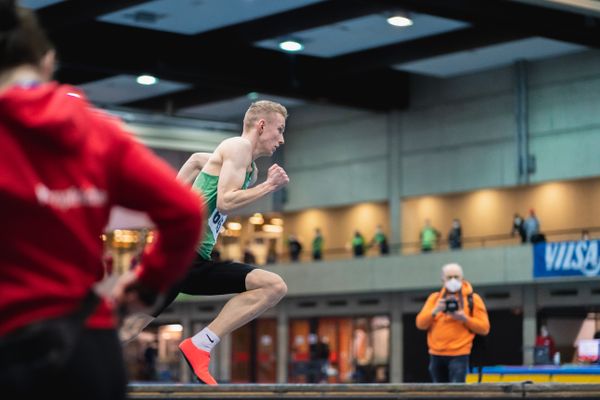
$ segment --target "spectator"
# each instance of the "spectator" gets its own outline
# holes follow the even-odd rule
[[[462,248],[462,231],[461,224],[458,218],[453,219],[452,227],[450,231],[448,236],[449,248],[453,250]]]
[[[474,292],[470,283],[464,280],[461,266],[455,263],[443,265],[442,272],[442,280],[444,285],[440,291],[431,294],[416,318],[416,325],[418,329],[427,330],[427,339],[430,357],[429,370],[434,383],[444,382],[459,383],[465,383],[469,363],[469,359],[475,334],[487,335],[490,328],[487,312],[483,301],[479,295]]]
[[[354,257],[361,257],[364,255],[365,249],[365,240],[363,236],[359,231],[355,231],[354,236],[352,240],[352,245],[353,253]]]
[[[375,234],[370,244],[370,246],[376,245],[378,247],[380,255],[385,255],[389,254],[389,247],[386,235],[384,233],[381,225],[377,225]]]
[[[521,243],[525,243],[527,242],[527,238],[524,227],[524,221],[520,214],[516,213],[515,213],[513,218],[513,222],[511,232],[511,236],[514,237],[516,233],[518,233],[521,239]]]
[[[156,340],[152,340],[146,347],[143,354],[143,370],[142,372],[143,380],[154,381],[158,378],[156,361],[158,356],[158,344]]]
[[[308,336],[310,359],[308,370],[307,378],[308,383],[325,383],[327,380],[327,370],[330,350],[329,347],[329,339],[326,337],[319,339],[317,334],[312,333]]]
[[[274,239],[269,239],[268,247],[267,251],[266,264],[272,264],[277,263],[278,259],[277,251],[276,250],[276,240]]]
[[[292,234],[290,234],[288,238],[288,245],[290,260],[293,262],[298,262],[299,260],[302,249],[302,245],[298,240],[296,236]]]
[[[251,248],[250,243],[249,241],[246,241],[243,253],[243,263],[248,264],[255,265],[256,263],[256,258]]]
[[[591,238],[589,232],[589,231],[584,229],[581,233],[581,240],[584,241],[589,241]]]
[[[526,241],[532,243],[539,241],[538,236],[540,233],[540,223],[533,209],[530,209],[528,218],[524,221],[523,226],[525,233],[526,237]]]
[[[555,344],[554,340],[551,335],[550,335],[546,325],[542,325],[540,328],[539,335],[536,337],[535,344],[536,347],[543,347],[547,348],[548,362],[553,358],[556,351]]]
[[[354,372],[354,383],[369,383],[373,381],[372,370],[372,364],[373,350],[370,336],[368,330],[368,320],[361,318],[356,321],[356,327],[354,331],[353,340]]]
[[[117,309],[125,313],[147,309],[187,272],[201,232],[202,199],[176,181],[176,172],[135,138],[118,120],[93,107],[78,89],[52,80],[55,63],[55,51],[32,11],[16,6],[16,2],[4,0],[0,2],[0,163],[0,214],[3,226],[0,232],[0,386],[3,399],[40,399],[44,398],[114,400],[127,398],[127,376],[121,347],[116,331]],[[102,235],[112,208],[118,205],[146,213],[156,228],[157,236],[135,271],[127,271],[119,277],[110,298],[99,298],[94,289],[104,276]]]
[[[440,235],[439,231],[432,227],[430,219],[426,219],[425,224],[420,234],[421,248],[422,252],[430,252],[436,248],[438,239]]]
[[[323,244],[324,240],[320,229],[316,227],[315,232],[315,236],[312,243],[312,254],[313,260],[317,261],[322,259]]]

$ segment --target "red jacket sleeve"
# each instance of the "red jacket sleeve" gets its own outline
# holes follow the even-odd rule
[[[113,171],[115,175],[112,180],[114,187],[111,191],[114,195],[112,199],[113,203],[132,209],[146,212],[155,225],[157,231],[156,240],[144,256],[138,275],[141,281],[151,288],[161,291],[165,291],[184,275],[193,259],[202,228],[203,204],[201,196],[176,180],[176,171],[147,148],[133,139],[130,134],[121,134],[119,142],[119,151],[113,151]]]

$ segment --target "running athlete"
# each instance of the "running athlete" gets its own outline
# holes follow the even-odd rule
[[[154,318],[163,310],[181,293],[196,295],[214,295],[239,293],[228,301],[215,319],[201,331],[180,343],[179,348],[200,382],[211,385],[218,384],[209,372],[210,353],[223,336],[254,319],[279,302],[287,292],[287,285],[277,274],[242,263],[211,261],[210,255],[222,227],[229,213],[281,188],[288,183],[289,179],[283,168],[275,164],[269,168],[266,181],[250,188],[257,176],[255,161],[258,157],[271,156],[284,141],[283,135],[288,111],[280,104],[269,101],[259,101],[252,104],[246,112],[241,136],[224,140],[212,153],[195,153],[186,162],[178,174],[178,178],[203,194],[207,218],[203,238],[197,248],[197,256],[185,279],[168,296],[162,309],[155,313]],[[129,340],[151,322],[154,317],[139,318],[133,333],[122,334],[122,340]]]

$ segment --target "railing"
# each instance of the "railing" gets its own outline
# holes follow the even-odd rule
[[[494,234],[481,236],[465,237],[462,238],[462,249],[466,249],[518,245],[522,244],[519,235],[503,234]],[[591,237],[600,237],[600,227],[582,227],[580,228],[574,228],[545,231],[541,232],[545,235],[547,241],[561,241],[580,240],[582,231],[587,230]],[[404,254],[402,255],[416,254],[421,252],[421,243],[417,241],[397,243],[390,245],[390,254]],[[345,247],[325,249],[323,253],[323,260],[329,260],[327,261],[349,259],[353,257],[351,248]],[[446,239],[438,241],[437,247],[433,251],[438,251],[449,250],[449,243]],[[373,257],[380,256],[377,246],[371,246],[365,253],[365,257]],[[301,252],[300,261],[305,262],[311,261],[311,252],[309,250]],[[286,263],[290,261],[288,254],[280,254],[279,260]]]

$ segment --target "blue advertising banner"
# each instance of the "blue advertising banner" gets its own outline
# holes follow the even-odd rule
[[[539,243],[534,246],[534,278],[573,276],[581,276],[594,277],[600,275],[600,265],[598,257],[598,250],[600,241],[596,240],[578,241]]]

